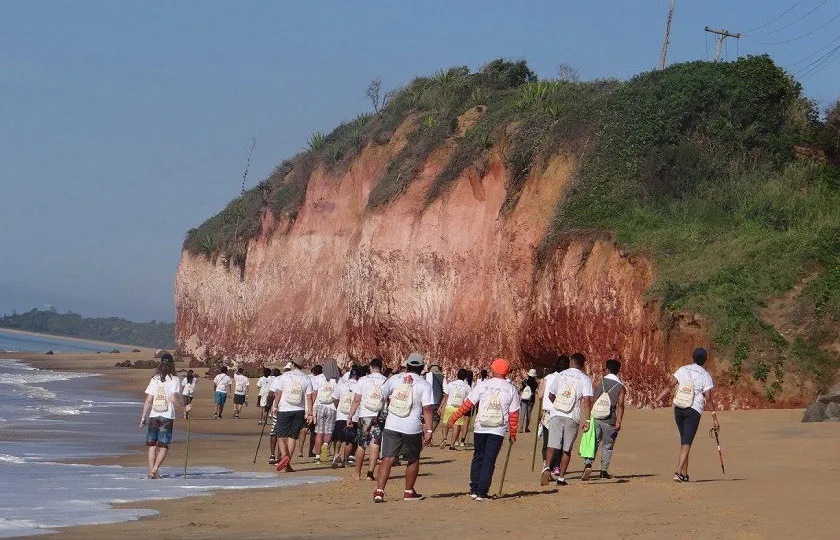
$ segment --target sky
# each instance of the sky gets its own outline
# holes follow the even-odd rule
[[[380,76],[387,90],[443,67],[466,65],[474,69],[495,58],[525,59],[541,77],[552,77],[561,61],[576,68],[582,78],[627,77],[656,67],[662,43],[669,0],[421,2],[236,2],[0,1],[0,314],[50,305],[90,316],[122,316],[135,320],[174,320],[173,281],[185,232],[223,208],[239,192],[245,159],[253,137],[257,140],[247,187],[268,176],[276,165],[304,148],[307,137],[371,109],[364,94],[370,79]],[[724,58],[768,52],[781,66],[803,75],[806,95],[824,107],[840,96],[840,0],[676,0],[667,63],[711,58],[715,41],[703,31],[705,25],[745,33],[740,41],[727,40]]]

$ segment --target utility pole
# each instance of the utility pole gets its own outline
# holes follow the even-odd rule
[[[670,6],[667,19],[664,40],[662,48],[661,53],[658,69],[663,70],[665,66],[666,57],[669,40],[671,26],[673,14],[675,7],[675,0],[670,0]]]
[[[714,29],[706,25],[705,31],[716,35],[716,41],[717,39],[716,47],[715,62],[720,62],[724,42],[727,37],[730,37],[738,39],[741,37],[741,33],[733,33],[723,29]]]

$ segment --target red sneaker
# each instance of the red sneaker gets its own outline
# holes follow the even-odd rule
[[[378,489],[376,489],[373,493],[375,503],[379,503],[384,502],[385,496],[385,494],[384,490]]]
[[[416,491],[412,489],[410,490],[404,490],[404,501],[416,501],[423,500],[424,496],[416,492]]]

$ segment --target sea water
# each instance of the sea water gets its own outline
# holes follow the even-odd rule
[[[112,523],[138,519],[156,513],[149,509],[114,509],[113,503],[168,499],[207,494],[216,489],[270,488],[333,481],[332,477],[279,476],[269,473],[243,473],[215,467],[191,467],[185,479],[181,466],[162,467],[160,480],[148,480],[146,468],[80,464],[79,460],[127,453],[127,446],[142,443],[144,436],[137,423],[143,402],[133,396],[98,388],[98,377],[91,373],[63,372],[35,368],[16,360],[0,360],[0,537],[29,535],[52,532],[59,526]],[[53,350],[71,351],[76,342],[57,343],[47,345]],[[174,444],[183,444],[183,434],[176,423]]]

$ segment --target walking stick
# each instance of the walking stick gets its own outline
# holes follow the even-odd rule
[[[710,436],[715,439],[719,456],[722,472],[725,476],[725,469],[723,456],[719,440],[719,429],[714,427],[709,431]]]
[[[256,449],[254,458],[253,463],[256,464],[256,462],[259,450],[261,443],[261,441],[264,435],[265,427],[267,423],[267,421],[263,422],[261,431],[260,435]]]
[[[503,487],[506,473],[513,444],[513,440],[509,438],[509,443],[504,464],[504,465],[500,482],[499,490],[497,495],[501,495],[503,491]]]
[[[184,475],[185,480],[187,476],[187,469],[189,450],[191,420],[188,415],[187,420],[187,435],[185,452]]]
[[[532,457],[531,472],[534,472],[535,468],[536,455],[539,437],[542,430],[541,420],[543,411],[541,405],[538,412],[538,421],[536,425],[534,443]]]

